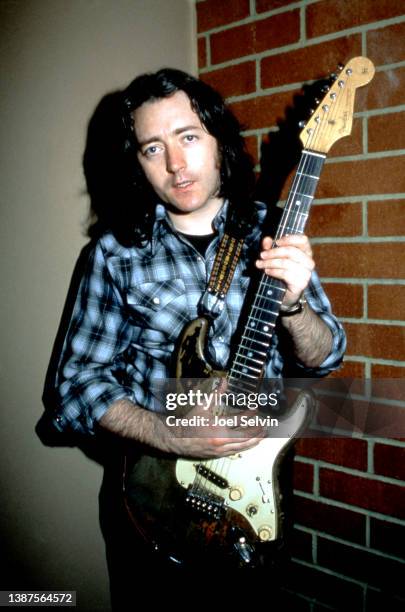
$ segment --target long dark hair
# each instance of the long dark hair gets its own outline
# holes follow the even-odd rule
[[[166,68],[153,73],[144,74],[134,79],[124,91],[106,97],[103,104],[109,108],[109,116],[114,118],[109,130],[103,129],[104,134],[96,138],[95,155],[103,160],[103,165],[107,167],[106,158],[110,166],[103,169],[94,164],[94,147],[87,146],[84,158],[84,165],[92,211],[89,235],[95,237],[106,230],[111,230],[122,244],[141,246],[150,240],[155,206],[159,200],[146,178],[137,158],[138,145],[133,127],[133,112],[144,103],[167,97],[178,91],[184,91],[189,98],[192,107],[209,133],[217,140],[221,162],[220,173],[221,179],[220,196],[229,199],[233,219],[243,226],[247,222],[251,221],[252,213],[251,205],[255,180],[252,160],[246,151],[239,122],[225,104],[219,93],[202,81],[179,70]],[[109,145],[111,150],[111,158],[100,153]],[[91,126],[90,121],[88,140],[89,145]],[[100,107],[100,114],[105,114]]]

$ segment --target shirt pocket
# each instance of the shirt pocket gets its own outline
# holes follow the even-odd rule
[[[161,332],[169,339],[176,338],[184,325],[189,319],[189,315],[185,284],[183,280],[178,278],[163,281],[147,282],[129,288],[126,293],[126,300],[129,312],[131,317],[135,323],[144,328],[145,333],[156,331]]]

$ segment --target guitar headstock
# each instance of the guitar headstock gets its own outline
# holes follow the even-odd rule
[[[355,92],[357,88],[365,85],[370,82],[374,75],[375,71],[374,65],[368,58],[359,56],[351,59],[342,69],[335,81],[317,107],[301,132],[300,137],[305,149],[311,150],[326,154],[335,142],[339,139],[350,134],[352,128]]]

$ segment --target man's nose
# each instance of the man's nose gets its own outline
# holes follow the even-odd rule
[[[186,164],[184,154],[180,146],[171,146],[166,149],[166,163],[167,171],[171,173],[175,173],[185,168]]]

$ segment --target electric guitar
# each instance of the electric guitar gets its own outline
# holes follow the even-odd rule
[[[283,456],[308,419],[312,406],[312,397],[304,391],[282,417],[282,433],[277,437],[267,437],[253,448],[233,456],[208,460],[172,458],[152,450],[133,461],[127,458],[123,478],[123,485],[126,507],[137,530],[154,549],[179,564],[186,563],[195,557],[231,561],[237,567],[253,566],[262,546],[280,539],[282,526],[278,474]],[[303,233],[326,155],[335,141],[351,133],[356,89],[368,83],[374,76],[374,65],[366,57],[355,57],[344,66],[300,134],[303,149],[275,238],[288,234]],[[227,374],[227,392],[254,391],[263,374],[274,329],[286,288],[282,282],[263,273],[229,370]],[[215,377],[222,374],[213,369],[204,356],[209,326],[208,319],[198,318],[187,325],[179,340],[175,370],[177,379]]]

